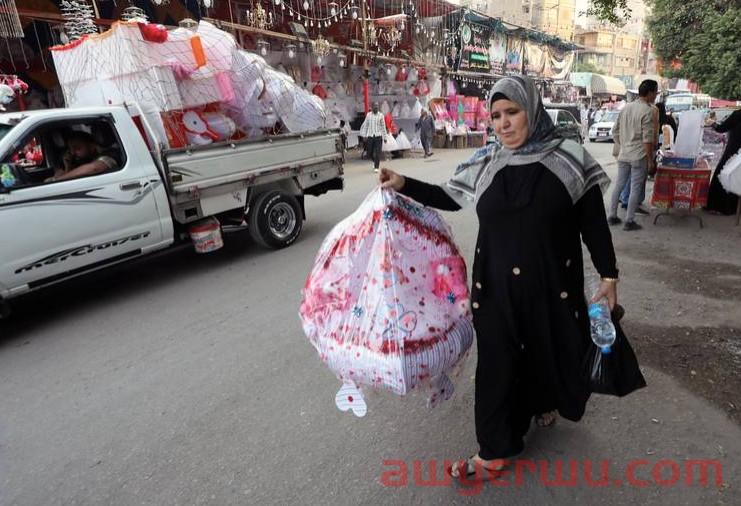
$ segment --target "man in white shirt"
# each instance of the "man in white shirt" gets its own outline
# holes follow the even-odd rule
[[[371,112],[368,113],[360,129],[360,134],[365,140],[365,144],[368,155],[373,161],[374,165],[374,172],[378,172],[383,144],[387,131],[384,116],[379,110],[379,103],[373,103]]]
[[[653,104],[658,93],[658,83],[653,80],[644,80],[639,87],[639,98],[624,107],[621,111],[613,129],[614,148],[613,153],[618,162],[618,175],[612,193],[609,211],[608,223],[613,226],[623,222],[617,215],[620,193],[630,179],[631,185],[624,230],[629,231],[639,230],[642,228],[635,220],[636,211],[645,192],[646,179],[649,171],[653,169],[654,159],[654,146],[656,138],[654,122]]]

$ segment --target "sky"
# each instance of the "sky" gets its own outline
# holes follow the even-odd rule
[[[575,3],[575,18],[576,24],[583,24],[585,23],[580,23],[579,17],[579,13],[587,10],[588,6],[588,0],[576,0]]]

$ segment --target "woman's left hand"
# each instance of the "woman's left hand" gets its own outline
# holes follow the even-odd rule
[[[607,298],[610,310],[612,311],[617,304],[617,283],[610,281],[601,281],[599,288],[596,294],[595,294],[590,302],[593,303],[597,302],[603,298]]]

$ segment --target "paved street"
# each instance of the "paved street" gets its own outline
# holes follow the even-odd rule
[[[373,504],[588,504],[615,505],[638,504],[738,504],[741,445],[741,429],[722,412],[658,371],[644,367],[649,387],[623,399],[595,395],[581,424],[560,420],[555,428],[532,430],[524,458],[546,463],[551,478],[557,461],[577,461],[579,470],[575,486],[545,486],[538,471],[525,471],[521,484],[511,476],[501,480],[510,485],[423,487],[414,483],[413,462],[467,457],[476,451],[473,423],[473,355],[457,380],[454,398],[434,411],[426,410],[421,398],[400,399],[388,394],[367,394],[369,413],[362,420],[336,410],[333,399],[339,384],[304,337],[297,314],[301,288],[322,239],[336,222],[351,212],[376,183],[367,162],[351,162],[346,169],[346,190],[307,200],[308,217],[301,240],[282,252],[265,251],[250,243],[246,234],[228,237],[227,248],[204,258],[184,250],[60,286],[20,301],[13,320],[0,322],[0,505],[144,504],[162,506],[173,504]],[[387,166],[427,181],[443,181],[469,152],[440,151],[431,159],[392,160]],[[724,485],[717,489],[712,472],[707,486],[685,486],[686,459],[716,459],[722,464]],[[467,258],[472,257],[476,228],[473,212],[445,213]],[[381,473],[400,469],[384,460],[406,461],[410,481],[406,487],[386,487],[381,484]],[[602,460],[610,461],[609,486],[589,487],[584,478],[585,462],[591,461],[597,481]],[[614,177],[610,145],[588,145]],[[636,479],[651,481],[644,489],[626,482],[626,469],[634,461]],[[670,477],[675,462],[682,476],[674,486],[660,487],[652,482]],[[677,310],[657,308],[663,319]],[[666,459],[663,475],[653,467]],[[643,282],[627,275],[622,284]]]

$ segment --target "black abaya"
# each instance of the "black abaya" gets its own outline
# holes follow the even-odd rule
[[[486,460],[514,456],[522,451],[524,436],[534,415],[557,409],[563,417],[575,421],[581,418],[590,394],[586,380],[581,374],[581,363],[591,343],[584,289],[581,237],[588,247],[597,270],[604,277],[617,277],[616,260],[599,187],[593,187],[574,205],[566,189],[558,178],[540,163],[529,165],[504,167],[479,199],[476,210],[480,222],[473,271],[472,303],[477,339],[478,360],[476,372],[475,413],[477,439],[480,446],[479,456]],[[401,192],[426,205],[447,210],[456,210],[460,207],[438,186],[408,178]]]
[[[741,149],[741,110],[736,110],[722,123],[714,128],[719,133],[729,133],[728,137],[728,141],[722,156],[717,165],[712,178],[709,190],[707,209],[719,212],[723,214],[730,215],[735,214],[738,203],[738,196],[725,191],[718,177],[726,162]]]

